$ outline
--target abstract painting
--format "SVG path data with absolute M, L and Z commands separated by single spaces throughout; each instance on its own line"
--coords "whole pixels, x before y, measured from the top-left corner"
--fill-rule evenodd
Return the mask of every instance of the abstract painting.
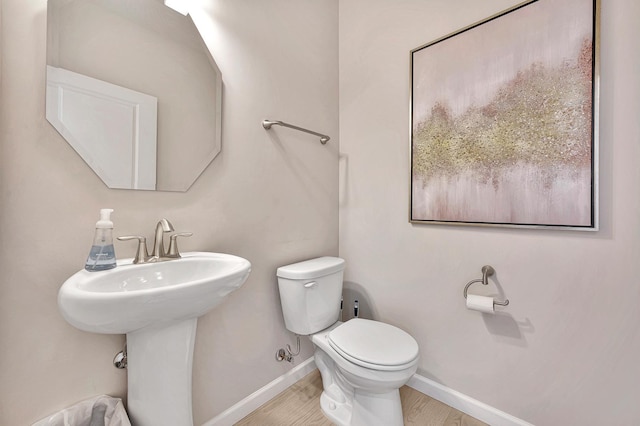
M 556 228 L 587 230 L 597 230 L 597 121 L 598 75 L 597 0 L 532 0 L 411 51 L 411 163 L 410 222 L 415 223 L 434 223 Z

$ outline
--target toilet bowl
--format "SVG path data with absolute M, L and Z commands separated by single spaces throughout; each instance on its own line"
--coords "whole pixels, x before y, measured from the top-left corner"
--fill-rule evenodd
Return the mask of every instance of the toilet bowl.
M 321 397 L 321 407 L 326 416 L 336 424 L 358 426 L 368 425 L 403 426 L 403 420 L 399 392 L 399 388 L 407 382 L 416 371 L 418 359 L 418 345 L 411 336 L 399 329 L 383 323 L 361 319 L 353 319 L 345 323 L 337 323 L 328 328 L 310 336 L 316 348 L 314 355 L 316 364 L 322 376 L 324 390 Z M 358 342 L 358 338 L 348 341 L 351 333 L 372 343 Z M 336 334 L 345 341 L 337 340 Z M 340 343 L 349 343 L 340 347 Z
M 343 323 L 338 321 L 344 264 L 344 260 L 332 257 L 322 257 L 278 268 L 277 273 L 283 312 L 287 329 L 297 334 L 308 336 L 315 347 L 314 359 L 322 377 L 323 389 L 320 401 L 322 411 L 330 420 L 340 426 L 403 426 L 403 419 L 399 393 L 399 388 L 407 382 L 416 371 L 420 348 L 414 338 L 399 328 L 380 322 L 357 318 Z

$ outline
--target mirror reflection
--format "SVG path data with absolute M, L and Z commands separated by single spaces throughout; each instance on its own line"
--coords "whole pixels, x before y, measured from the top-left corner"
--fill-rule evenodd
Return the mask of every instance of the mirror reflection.
M 221 150 L 221 136 L 222 77 L 218 68 L 189 16 L 184 16 L 165 6 L 161 0 L 48 0 L 47 67 L 47 119 L 110 188 L 186 191 Z

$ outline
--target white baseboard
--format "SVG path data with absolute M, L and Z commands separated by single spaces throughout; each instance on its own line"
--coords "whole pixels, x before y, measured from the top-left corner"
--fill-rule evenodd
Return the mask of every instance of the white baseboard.
M 203 424 L 203 426 L 231 426 L 245 417 L 311 372 L 316 369 L 313 356 L 284 374 L 237 403 L 214 418 Z
M 534 426 L 532 424 L 497 409 L 420 375 L 415 374 L 406 385 L 432 398 L 442 402 L 458 410 L 482 421 L 492 426 Z M 212 419 L 202 425 L 205 426 L 231 426 L 242 419 L 317 368 L 313 356 L 242 400 Z
M 415 374 L 406 385 L 432 398 L 442 402 L 456 409 L 488 424 L 492 426 L 535 426 L 531 424 L 461 393 L 420 375 Z

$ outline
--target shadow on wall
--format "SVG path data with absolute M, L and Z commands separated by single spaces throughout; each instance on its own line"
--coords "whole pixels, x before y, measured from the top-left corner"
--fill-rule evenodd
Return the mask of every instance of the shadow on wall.
M 342 321 L 347 321 L 355 317 L 354 311 L 355 309 L 355 301 L 358 301 L 358 317 L 366 319 L 376 319 L 378 314 L 364 287 L 357 283 L 349 281 L 344 281 L 343 288 L 343 302 Z
M 504 312 L 498 312 L 494 314 L 481 313 L 483 320 L 488 331 L 499 341 L 511 345 L 521 347 L 527 347 L 528 343 L 524 333 L 532 333 L 536 330 L 528 317 L 521 321 L 517 321 L 511 314 Z
M 498 341 L 515 346 L 522 347 L 527 347 L 528 343 L 524 333 L 534 333 L 535 329 L 529 318 L 519 321 L 514 318 L 508 311 L 508 308 L 504 309 L 498 308 L 494 314 L 486 313 L 481 313 L 484 322 L 488 332 L 492 334 Z M 496 272 L 491 279 L 492 284 L 498 289 L 498 293 L 488 294 L 485 295 L 492 297 L 496 300 L 506 300 L 505 294 Z

